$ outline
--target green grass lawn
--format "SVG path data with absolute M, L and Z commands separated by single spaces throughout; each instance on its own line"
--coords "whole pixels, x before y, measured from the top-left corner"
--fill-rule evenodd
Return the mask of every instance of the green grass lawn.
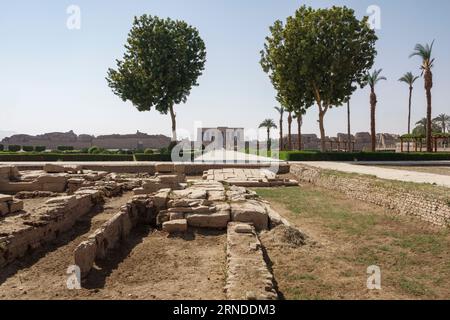
M 258 194 L 272 203 L 272 206 L 310 236 L 316 242 L 297 249 L 287 248 L 280 252 L 269 243 L 264 243 L 272 260 L 274 273 L 281 291 L 287 299 L 419 299 L 432 298 L 450 299 L 450 235 L 449 230 L 431 226 L 417 219 L 392 214 L 378 207 L 348 198 L 338 193 L 307 185 L 299 187 L 268 189 L 257 189 Z M 369 265 L 378 265 L 382 270 L 382 291 L 371 291 L 366 288 L 367 275 L 366 270 Z

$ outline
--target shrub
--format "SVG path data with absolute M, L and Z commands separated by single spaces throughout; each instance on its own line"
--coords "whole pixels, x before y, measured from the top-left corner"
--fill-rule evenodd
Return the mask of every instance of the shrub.
M 44 162 L 57 161 L 133 161 L 133 155 L 121 155 L 113 154 L 115 155 L 105 154 L 76 154 L 54 153 L 44 153 L 38 154 L 24 153 L 22 154 L 18 153 L 16 154 L 0 154 L 0 161 L 6 162 L 19 161 L 23 162 L 32 161 L 40 161 Z
M 288 161 L 344 161 L 348 162 L 355 161 L 434 161 L 443 161 L 450 160 L 450 153 L 405 153 L 383 152 L 357 152 L 353 153 L 331 152 L 302 152 L 297 151 L 293 152 L 284 152 L 280 153 L 281 158 Z
M 9 145 L 8 147 L 8 151 L 15 152 L 17 152 L 21 150 L 21 146 L 17 145 Z
M 74 149 L 74 147 L 72 146 L 58 146 L 57 149 L 59 151 L 73 151 Z
M 154 151 L 152 149 L 146 148 L 148 149 L 145 149 L 144 153 L 147 154 L 154 154 Z
M 35 149 L 36 152 L 45 152 L 46 150 L 46 146 L 36 146 Z
M 149 161 L 166 162 L 170 162 L 172 161 L 171 156 L 172 155 L 168 153 L 162 154 L 150 154 L 138 153 L 133 156 L 135 157 L 136 161 Z
M 89 148 L 88 151 L 89 154 L 99 154 L 103 152 L 105 150 L 96 146 L 93 146 Z
M 22 150 L 26 152 L 33 152 L 35 150 L 33 146 L 22 146 Z
M 0 151 L 4 151 L 4 145 L 0 144 Z

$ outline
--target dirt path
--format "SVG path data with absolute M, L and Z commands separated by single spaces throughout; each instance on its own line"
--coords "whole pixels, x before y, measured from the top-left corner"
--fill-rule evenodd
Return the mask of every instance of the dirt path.
M 107 201 L 102 212 L 93 213 L 75 225 L 71 231 L 61 236 L 56 242 L 47 245 L 27 257 L 16 262 L 0 271 L 0 299 L 224 299 L 223 287 L 225 282 L 226 244 L 226 236 L 224 232 L 212 232 L 194 231 L 181 238 L 173 238 L 162 232 L 149 230 L 145 227 L 140 227 L 133 231 L 129 238 L 116 250 L 110 253 L 105 261 L 99 262 L 95 268 L 83 283 L 83 289 L 71 291 L 66 288 L 66 268 L 73 263 L 73 249 L 111 216 L 118 212 L 119 208 L 129 200 L 132 194 L 125 194 L 124 196 Z

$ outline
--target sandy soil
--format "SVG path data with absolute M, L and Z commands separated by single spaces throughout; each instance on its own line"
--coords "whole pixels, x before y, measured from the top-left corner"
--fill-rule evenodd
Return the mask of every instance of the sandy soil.
M 224 289 L 226 278 L 226 231 L 191 230 L 185 235 L 178 237 L 170 236 L 166 233 L 143 226 L 137 227 L 118 249 L 109 252 L 106 260 L 98 261 L 89 275 L 82 283 L 83 290 L 68 290 L 66 284 L 68 267 L 73 264 L 73 252 L 76 247 L 119 210 L 133 195 L 129 192 L 120 197 L 107 199 L 103 207 L 94 210 L 75 225 L 70 231 L 60 235 L 55 241 L 46 244 L 40 248 L 0 270 L 0 300 L 19 299 L 226 299 Z M 24 199 L 25 211 L 29 212 L 41 207 L 49 198 Z M 197 179 L 202 177 L 189 177 L 189 179 Z
M 168 299 L 217 299 L 224 298 L 223 289 L 225 279 L 225 247 L 226 235 L 222 233 L 214 233 L 192 232 L 182 238 L 169 238 L 167 234 L 142 227 L 137 228 L 121 247 L 110 253 L 105 261 L 101 260 L 83 283 L 83 289 L 71 291 L 66 288 L 66 270 L 73 262 L 73 251 L 79 243 L 86 239 L 88 235 L 118 211 L 118 209 L 130 199 L 132 193 L 126 193 L 124 196 L 107 200 L 103 210 L 94 212 L 75 225 L 71 231 L 62 235 L 56 242 L 45 245 L 29 256 L 19 260 L 0 271 L 0 299 Z M 42 199 L 34 199 L 27 202 L 28 209 L 38 205 Z

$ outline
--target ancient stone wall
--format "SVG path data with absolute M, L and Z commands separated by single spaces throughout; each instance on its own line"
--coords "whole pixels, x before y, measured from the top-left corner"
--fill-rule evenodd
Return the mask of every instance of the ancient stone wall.
M 62 233 L 70 229 L 81 217 L 90 212 L 93 207 L 103 201 L 100 190 L 84 190 L 78 191 L 72 196 L 68 196 L 53 198 L 47 201 L 43 207 L 26 215 L 18 215 L 5 217 L 0 225 L 0 267 L 10 263 L 16 259 L 22 257 L 30 251 L 56 238 Z
M 419 189 L 407 188 L 400 183 L 384 180 L 362 175 L 358 175 L 336 174 L 331 171 L 323 170 L 305 165 L 291 164 L 291 173 L 295 175 L 299 180 L 311 183 L 324 188 L 341 192 L 353 199 L 357 199 L 375 204 L 394 211 L 394 212 L 410 216 L 414 216 L 438 226 L 450 226 L 450 189 L 447 198 L 432 192 L 425 192 Z

